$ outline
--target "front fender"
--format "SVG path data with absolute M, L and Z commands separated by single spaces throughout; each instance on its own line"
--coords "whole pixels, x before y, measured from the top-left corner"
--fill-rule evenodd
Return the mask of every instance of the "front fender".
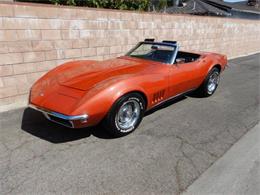
M 130 92 L 133 91 L 140 91 L 144 93 L 145 93 L 143 89 L 139 86 L 135 85 L 131 85 L 126 81 L 122 81 L 122 78 L 115 78 L 113 79 L 107 80 L 99 83 L 91 88 L 80 101 L 75 107 L 74 111 L 73 111 L 72 115 L 76 115 L 79 113 L 87 113 L 89 117 L 88 122 L 91 125 L 95 125 L 99 123 L 105 116 L 109 111 L 115 101 L 125 94 Z
M 135 91 L 143 93 L 146 97 L 148 101 L 148 107 L 150 100 L 150 94 L 159 89 L 157 88 L 164 85 L 160 82 L 164 82 L 165 86 L 165 80 L 158 74 L 153 75 L 131 76 L 124 75 L 111 79 L 103 81 L 97 84 L 90 89 L 76 106 L 74 110 L 73 115 L 79 115 L 77 114 L 87 113 L 89 117 L 88 124 L 93 125 L 98 124 L 105 116 L 109 111 L 112 106 L 119 98 L 128 93 Z

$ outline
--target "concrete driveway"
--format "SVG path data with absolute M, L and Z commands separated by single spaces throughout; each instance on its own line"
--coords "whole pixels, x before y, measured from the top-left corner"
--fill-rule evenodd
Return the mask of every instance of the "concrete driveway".
M 78 130 L 72 130 L 51 123 L 44 119 L 41 114 L 29 109 L 23 109 L 11 111 L 0 114 L 0 194 L 28 194 L 65 193 L 69 194 L 88 193 L 140 193 L 164 193 L 177 194 L 185 189 L 231 147 L 238 139 L 259 122 L 259 104 L 260 54 L 239 58 L 229 61 L 230 67 L 224 72 L 217 92 L 210 98 L 185 97 L 168 103 L 159 108 L 147 114 L 139 128 L 133 133 L 123 138 L 111 139 L 100 127 Z

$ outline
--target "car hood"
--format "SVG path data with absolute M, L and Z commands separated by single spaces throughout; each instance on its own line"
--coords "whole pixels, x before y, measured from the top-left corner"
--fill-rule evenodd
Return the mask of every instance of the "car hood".
M 118 77 L 122 77 L 126 78 L 127 76 L 131 76 L 144 73 L 150 67 L 151 63 L 147 63 L 146 61 L 127 57 L 122 57 L 114 59 L 102 61 L 94 61 L 90 64 L 84 64 L 84 61 L 74 62 L 70 62 L 74 64 L 72 65 L 69 63 L 63 69 L 57 76 L 57 80 L 60 85 L 76 89 L 83 90 L 87 90 L 94 86 L 99 82 L 107 80 L 114 79 Z

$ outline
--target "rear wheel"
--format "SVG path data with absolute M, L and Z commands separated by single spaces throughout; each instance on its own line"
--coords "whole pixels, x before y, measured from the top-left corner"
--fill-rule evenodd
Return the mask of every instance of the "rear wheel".
M 145 102 L 141 94 L 135 93 L 130 93 L 120 98 L 116 101 L 107 115 L 104 120 L 103 125 L 106 130 L 112 135 L 116 137 L 118 137 L 126 135 L 134 131 L 139 125 L 142 120 L 144 114 L 145 108 Z
M 219 83 L 220 77 L 220 70 L 218 68 L 214 67 L 208 74 L 205 80 L 202 84 L 198 89 L 197 91 L 196 91 L 199 96 L 204 97 L 208 97 L 212 95 L 213 95 L 217 88 Z

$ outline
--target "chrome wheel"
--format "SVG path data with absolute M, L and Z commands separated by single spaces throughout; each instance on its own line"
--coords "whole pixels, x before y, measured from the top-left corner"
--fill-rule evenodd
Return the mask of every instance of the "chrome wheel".
M 208 81 L 207 89 L 209 94 L 212 94 L 216 89 L 218 85 L 219 81 L 219 73 L 217 72 L 213 72 L 210 76 L 209 80 Z
M 115 120 L 116 124 L 123 133 L 128 132 L 135 128 L 135 126 L 137 123 L 141 113 L 141 109 L 140 104 L 136 101 L 138 100 L 131 99 L 133 100 L 129 100 L 123 103 L 118 112 L 116 115 Z

